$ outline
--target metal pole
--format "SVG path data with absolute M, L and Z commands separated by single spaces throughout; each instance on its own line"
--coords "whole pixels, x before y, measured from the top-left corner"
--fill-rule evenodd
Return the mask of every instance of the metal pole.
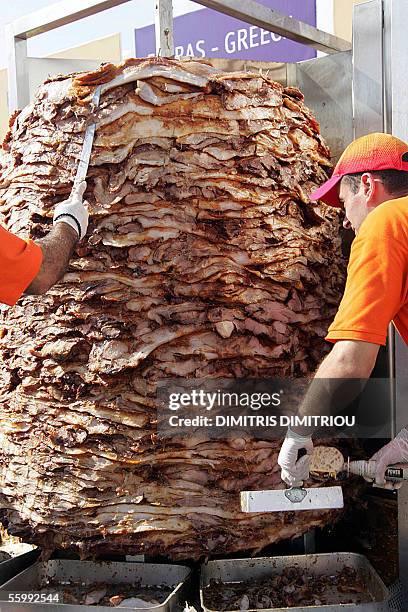
M 174 56 L 173 18 L 173 13 L 172 0 L 156 0 L 155 9 L 155 31 L 156 51 L 156 55 L 166 57 L 170 57 Z
M 53 5 L 26 15 L 16 20 L 6 27 L 6 37 L 8 53 L 8 104 L 10 113 L 29 104 L 29 80 L 27 56 L 27 39 L 37 35 L 54 29 L 119 5 L 130 0 L 72 0 L 68 3 L 64 0 Z
M 7 55 L 8 65 L 8 104 L 10 114 L 16 110 L 25 107 L 29 102 L 29 81 L 27 57 L 27 40 L 15 37 L 12 27 L 9 24 L 6 28 L 6 41 L 8 56 Z
M 355 137 L 374 131 L 390 133 L 408 141 L 408 119 L 406 115 L 406 102 L 405 85 L 408 62 L 408 53 L 404 40 L 406 36 L 404 25 L 408 19 L 408 8 L 406 0 L 374 0 L 355 6 L 353 12 L 353 99 L 355 130 Z M 392 436 L 400 428 L 408 423 L 406 378 L 408 374 L 408 351 L 391 324 L 388 331 L 388 357 L 390 384 L 390 419 Z M 398 493 L 399 576 L 405 590 L 405 598 L 408 591 L 408 488 L 402 487 Z
M 396 436 L 397 430 L 397 425 L 396 427 L 397 419 L 396 394 L 396 371 L 395 367 L 396 351 L 396 336 L 395 329 L 392 323 L 390 323 L 388 329 L 388 361 L 390 385 L 390 426 L 390 433 L 392 438 Z
M 197 3 L 218 11 L 235 18 L 283 36 L 294 41 L 311 46 L 316 49 L 328 53 L 332 53 L 352 50 L 349 42 L 318 29 L 306 23 L 287 16 L 275 10 L 262 5 L 253 0 L 245 0 L 245 2 L 238 2 L 235 0 L 195 0 Z
M 408 119 L 406 109 L 406 93 L 405 83 L 408 68 L 408 51 L 406 47 L 406 33 L 404 25 L 408 18 L 408 6 L 406 0 L 383 0 L 384 28 L 384 59 L 383 63 L 384 83 L 384 105 L 385 131 L 408 142 Z M 393 433 L 408 424 L 407 396 L 408 348 L 394 330 L 391 338 L 390 365 L 393 369 L 394 395 Z M 399 577 L 403 587 L 403 599 L 406 604 L 408 597 L 408 491 L 406 487 L 402 487 L 398 492 Z
M 383 94 L 384 89 L 383 76 L 383 11 L 382 0 L 374 0 L 354 6 L 353 11 L 353 99 L 354 139 L 371 132 L 384 132 L 384 117 Z

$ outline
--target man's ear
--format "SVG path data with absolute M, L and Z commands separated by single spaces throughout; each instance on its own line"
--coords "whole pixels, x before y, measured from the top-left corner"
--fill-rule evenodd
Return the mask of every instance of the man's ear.
M 366 172 L 361 177 L 361 183 L 363 191 L 363 195 L 364 195 L 368 204 L 374 199 L 377 188 L 377 185 L 374 176 L 370 173 Z

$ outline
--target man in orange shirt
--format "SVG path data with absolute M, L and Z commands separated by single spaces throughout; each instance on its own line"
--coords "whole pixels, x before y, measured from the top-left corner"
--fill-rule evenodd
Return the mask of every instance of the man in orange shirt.
M 85 236 L 88 224 L 88 212 L 82 201 L 83 195 L 86 188 L 86 182 L 82 181 L 71 193 L 69 199 L 59 203 L 55 208 L 53 220 L 53 229 L 42 239 L 35 243 L 30 240 L 25 241 L 0 227 L 0 302 L 11 306 L 15 304 L 22 294 L 40 294 L 44 293 L 61 278 L 65 271 L 77 242 Z
M 344 294 L 335 318 L 329 329 L 326 339 L 335 345 L 320 366 L 299 412 L 300 416 L 316 414 L 316 407 L 330 404 L 338 390 L 333 382 L 328 396 L 323 397 L 323 386 L 315 379 L 339 379 L 339 390 L 343 379 L 368 379 L 373 369 L 380 345 L 385 345 L 388 325 L 392 321 L 404 340 L 408 344 L 408 144 L 388 134 L 373 133 L 356 140 L 348 146 L 339 160 L 330 179 L 311 195 L 311 199 L 323 201 L 331 206 L 345 206 L 344 226 L 355 231 L 356 237 L 352 245 Z M 308 455 L 313 451 L 312 428 L 299 427 L 289 429 L 279 455 L 278 462 L 282 469 L 282 479 L 292 486 L 306 479 L 309 473 Z M 404 428 L 397 437 L 372 457 L 376 462 L 376 485 L 385 486 L 384 474 L 387 465 L 408 461 L 408 430 Z M 307 454 L 298 460 L 299 450 L 305 450 Z

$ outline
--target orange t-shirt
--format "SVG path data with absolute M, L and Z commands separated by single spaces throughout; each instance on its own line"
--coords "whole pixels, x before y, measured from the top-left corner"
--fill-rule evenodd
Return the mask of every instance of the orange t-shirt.
M 36 276 L 40 268 L 42 261 L 42 249 L 31 240 L 24 240 L 16 236 L 0 226 L 0 302 L 11 306 L 15 304 L 25 290 Z
M 408 345 L 408 196 L 384 202 L 368 215 L 362 224 L 358 234 L 353 242 L 349 261 L 345 291 L 336 316 L 328 331 L 327 340 L 334 342 L 341 340 L 358 340 L 385 345 L 388 324 L 392 321 L 404 340 Z

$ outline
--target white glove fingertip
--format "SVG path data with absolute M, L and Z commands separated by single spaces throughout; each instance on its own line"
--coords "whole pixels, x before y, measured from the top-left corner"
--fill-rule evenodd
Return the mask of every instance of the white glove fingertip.
M 290 486 L 291 484 L 292 478 L 288 473 L 286 470 L 282 469 L 281 472 L 281 480 L 286 484 Z

